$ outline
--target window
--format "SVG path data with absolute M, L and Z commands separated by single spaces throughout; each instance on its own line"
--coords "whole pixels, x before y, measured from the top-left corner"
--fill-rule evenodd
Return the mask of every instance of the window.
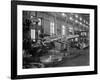
M 52 36 L 54 33 L 54 23 L 52 21 L 50 24 L 50 35 Z
M 34 42 L 35 40 L 35 29 L 31 29 L 31 38 Z
M 41 26 L 42 24 L 41 18 L 38 18 L 39 22 L 38 21 L 38 26 Z
M 65 34 L 66 29 L 64 25 L 62 27 L 62 36 L 66 35 Z

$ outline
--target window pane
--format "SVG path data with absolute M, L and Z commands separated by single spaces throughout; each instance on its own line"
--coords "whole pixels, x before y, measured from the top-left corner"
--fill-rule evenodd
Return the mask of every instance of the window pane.
M 62 27 L 62 35 L 65 35 L 65 29 L 66 31 L 64 24 Z
M 53 35 L 54 33 L 54 23 L 52 21 L 50 24 L 50 35 Z
M 31 29 L 31 40 L 32 38 L 34 42 L 35 40 L 35 29 Z

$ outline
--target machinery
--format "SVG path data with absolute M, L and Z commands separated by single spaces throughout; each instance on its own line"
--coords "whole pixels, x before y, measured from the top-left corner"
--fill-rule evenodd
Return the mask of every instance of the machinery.
M 70 39 L 71 47 L 74 48 L 83 49 L 89 46 L 89 42 L 88 35 L 87 36 L 88 32 L 86 31 L 80 31 L 75 34 L 79 35 L 79 37 L 72 38 Z
M 76 48 L 83 49 L 88 46 L 89 46 L 89 41 L 87 36 L 87 32 L 86 31 L 82 31 L 78 32 L 74 35 L 66 36 L 62 36 L 64 37 L 60 36 L 57 35 L 53 37 L 49 36 L 51 35 L 46 34 L 42 31 L 41 30 L 42 30 L 42 26 L 38 27 L 40 26 L 37 25 L 39 21 L 37 18 L 32 18 L 32 20 L 31 21 L 27 19 L 25 20 L 25 24 L 23 24 L 24 28 L 23 26 L 23 68 L 40 68 L 47 67 L 48 64 L 56 63 L 60 61 L 66 56 L 64 52 L 62 52 L 64 53 L 60 52 L 66 49 L 66 52 L 68 52 L 70 47 L 69 46 L 73 47 L 71 48 Z M 36 41 L 35 41 L 30 37 L 30 33 L 31 29 L 36 30 L 35 33 Z M 60 45 L 61 43 L 61 50 L 58 50 L 55 48 L 58 46 L 55 46 L 55 42 L 59 43 Z M 37 22 L 32 25 L 31 24 L 31 23 L 33 22 Z M 63 49 L 62 45 L 66 45 Z M 38 32 L 40 29 L 41 32 L 40 33 Z

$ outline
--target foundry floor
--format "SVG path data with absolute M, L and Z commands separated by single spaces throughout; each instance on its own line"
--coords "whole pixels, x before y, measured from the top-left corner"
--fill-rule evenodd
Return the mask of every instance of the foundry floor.
M 67 67 L 72 66 L 88 66 L 89 64 L 89 49 L 88 48 L 83 50 L 75 49 L 71 50 L 72 55 L 75 54 L 74 56 L 71 56 L 63 58 L 63 60 L 55 64 L 50 65 L 50 67 L 65 67 L 69 66 Z

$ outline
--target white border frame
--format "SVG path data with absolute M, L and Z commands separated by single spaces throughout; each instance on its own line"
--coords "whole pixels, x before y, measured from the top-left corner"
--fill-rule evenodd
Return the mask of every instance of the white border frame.
M 17 28 L 17 46 L 18 44 L 17 49 L 17 75 L 23 75 L 36 74 L 40 74 L 55 73 L 74 72 L 79 72 L 84 71 L 82 72 L 87 71 L 94 71 L 94 9 L 90 9 L 74 8 L 65 8 L 55 7 L 39 6 L 29 6 L 21 5 L 17 5 L 17 25 L 18 23 Z M 59 67 L 55 68 L 47 68 L 31 69 L 23 69 L 22 66 L 22 12 L 23 10 L 30 11 L 39 11 L 54 12 L 64 12 L 79 13 L 86 13 L 90 14 L 90 64 L 89 66 L 85 66 L 71 67 L 63 67 L 63 68 L 61 67 L 57 68 Z

